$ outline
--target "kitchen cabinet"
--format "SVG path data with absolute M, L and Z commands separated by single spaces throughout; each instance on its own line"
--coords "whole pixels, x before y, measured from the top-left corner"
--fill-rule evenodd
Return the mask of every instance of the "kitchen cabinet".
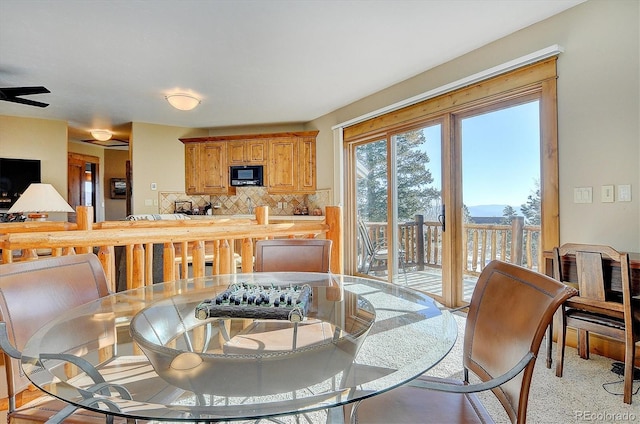
M 247 164 L 256 165 L 260 164 L 265 165 L 267 154 L 266 142 L 263 140 L 238 140 L 236 141 L 229 141 L 227 144 L 227 153 L 229 166 L 234 165 L 243 165 Z
M 228 170 L 226 154 L 226 144 L 217 142 L 205 142 L 203 143 L 185 143 L 185 190 L 187 194 L 227 194 L 229 189 L 228 180 Z
M 268 191 L 272 193 L 291 193 L 314 192 L 316 188 L 316 167 L 315 138 L 318 132 L 293 133 L 280 137 L 275 137 L 268 140 L 269 157 L 267 173 L 268 177 Z
M 185 186 L 187 194 L 233 194 L 235 187 L 229 187 L 228 181 L 229 166 L 246 165 L 264 165 L 264 183 L 269 193 L 310 193 L 316 191 L 316 138 L 318 131 L 221 136 L 179 139 L 185 144 Z

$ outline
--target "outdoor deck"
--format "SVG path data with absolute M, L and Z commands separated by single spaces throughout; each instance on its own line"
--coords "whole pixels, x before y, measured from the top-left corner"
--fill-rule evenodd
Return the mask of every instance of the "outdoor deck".
M 394 279 L 394 283 L 400 285 L 405 285 L 419 291 L 429 294 L 442 295 L 442 278 L 440 270 L 436 269 L 432 269 L 420 271 L 409 269 L 407 269 L 406 276 L 406 282 L 404 273 L 401 270 L 396 279 Z M 476 278 L 469 276 L 463 280 L 463 288 L 464 294 L 463 299 L 466 301 L 470 301 L 472 293 L 475 287 Z M 385 277 L 380 275 L 377 277 Z

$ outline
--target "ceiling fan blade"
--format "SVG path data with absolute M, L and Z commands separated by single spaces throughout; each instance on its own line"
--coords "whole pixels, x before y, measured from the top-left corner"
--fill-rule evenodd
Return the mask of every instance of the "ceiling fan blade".
M 32 86 L 30 87 L 16 87 L 0 88 L 0 93 L 7 97 L 13 97 L 25 95 L 38 94 L 51 93 L 48 89 L 43 86 Z
M 0 99 L 5 101 L 17 103 L 34 106 L 41 107 L 43 108 L 48 106 L 49 104 L 45 103 L 17 97 L 6 97 L 8 98 L 4 98 Z

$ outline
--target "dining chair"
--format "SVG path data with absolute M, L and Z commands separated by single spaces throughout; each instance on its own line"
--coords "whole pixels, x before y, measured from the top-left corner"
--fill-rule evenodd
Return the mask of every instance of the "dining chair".
M 40 327 L 60 315 L 65 311 L 109 294 L 107 283 L 103 269 L 96 255 L 92 254 L 80 254 L 4 264 L 0 265 L 0 352 L 4 359 L 8 397 L 8 423 L 39 423 L 64 419 L 64 423 L 82 423 L 127 422 L 123 419 L 115 419 L 107 415 L 82 409 L 75 410 L 71 405 L 43 393 L 31 400 L 17 405 L 17 399 L 22 399 L 24 391 L 29 389 L 30 383 L 20 365 L 21 352 L 27 342 Z M 115 331 L 106 331 L 95 349 L 111 346 L 115 339 Z M 80 332 L 92 323 L 83 323 L 83 326 L 72 330 Z M 96 325 L 108 327 L 109 323 L 102 322 Z
M 632 403 L 635 345 L 640 339 L 640 312 L 632 297 L 631 279 L 628 254 L 621 253 L 609 246 L 569 243 L 553 249 L 553 273 L 556 280 L 569 284 L 578 284 L 579 295 L 566 301 L 560 309 L 557 339 L 557 351 L 556 376 L 562 377 L 563 370 L 567 327 L 576 328 L 578 336 L 578 352 L 583 359 L 589 359 L 589 336 L 591 332 L 622 342 L 625 347 L 624 368 L 623 401 L 628 404 Z M 620 263 L 621 296 L 605 284 L 604 259 Z M 563 266 L 564 259 L 569 256 L 575 256 L 576 275 L 568 275 L 567 267 Z
M 327 239 L 281 239 L 257 240 L 255 248 L 255 272 L 319 272 L 326 273 L 330 271 L 330 262 L 332 241 Z
M 424 374 L 404 385 L 344 408 L 345 420 L 354 423 L 389 423 L 446 422 L 483 423 L 494 421 L 475 393 L 482 391 L 491 390 L 500 402 L 513 423 L 525 424 L 529 391 L 536 358 L 547 327 L 556 309 L 567 299 L 576 294 L 576 290 L 540 273 L 512 264 L 494 260 L 485 267 L 479 277 L 470 302 L 465 328 L 463 350 L 463 380 L 437 378 Z M 480 382 L 470 382 L 469 371 L 476 375 Z
M 362 262 L 359 267 L 358 271 L 367 274 L 371 271 L 380 270 L 386 270 L 389 251 L 387 241 L 383 240 L 378 242 L 374 242 L 364 221 L 358 219 L 358 232 L 359 238 L 362 244 L 363 254 Z M 407 273 L 405 264 L 406 260 L 406 252 L 402 249 L 398 249 L 398 261 L 404 275 L 405 284 L 408 284 L 407 277 Z

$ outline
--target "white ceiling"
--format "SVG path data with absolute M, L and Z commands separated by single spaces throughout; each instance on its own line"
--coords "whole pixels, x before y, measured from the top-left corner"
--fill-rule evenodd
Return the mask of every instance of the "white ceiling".
M 72 131 L 86 137 L 90 128 L 112 128 L 133 121 L 198 128 L 273 123 L 307 122 L 583 2 L 583 0 L 342 0 L 185 0 L 181 1 L 81 0 L 0 0 L 0 87 L 45 85 L 52 93 L 26 97 L 51 104 L 46 109 L 0 101 L 0 115 L 7 115 L 67 120 Z M 199 107 L 189 112 L 174 110 L 163 97 L 173 90 L 191 90 L 203 99 Z

